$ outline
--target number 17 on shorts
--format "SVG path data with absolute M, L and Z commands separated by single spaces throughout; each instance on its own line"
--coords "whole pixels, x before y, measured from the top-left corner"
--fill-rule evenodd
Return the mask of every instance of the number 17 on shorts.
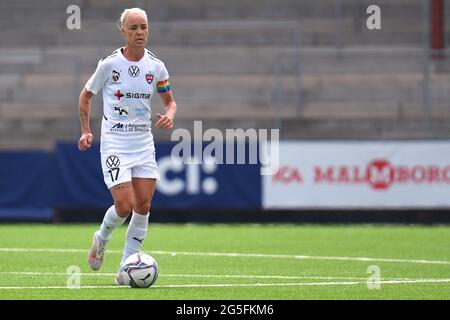
M 119 156 L 115 155 L 110 155 L 106 156 L 102 155 L 102 166 L 105 184 L 110 188 L 117 184 L 122 183 L 121 178 L 120 180 L 121 174 L 121 166 L 120 168 L 121 162 Z
M 105 183 L 109 189 L 114 186 L 127 181 L 132 181 L 132 178 L 147 178 L 160 180 L 157 163 L 155 157 L 155 151 L 150 149 L 144 151 L 133 153 L 105 154 L 101 153 L 101 164 Z

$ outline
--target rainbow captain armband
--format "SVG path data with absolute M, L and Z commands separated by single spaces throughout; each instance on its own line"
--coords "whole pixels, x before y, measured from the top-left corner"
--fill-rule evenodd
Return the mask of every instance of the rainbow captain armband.
M 169 81 L 167 80 L 163 80 L 165 81 L 161 81 L 156 84 L 157 92 L 159 93 L 163 93 L 167 92 L 171 90 L 171 86 Z

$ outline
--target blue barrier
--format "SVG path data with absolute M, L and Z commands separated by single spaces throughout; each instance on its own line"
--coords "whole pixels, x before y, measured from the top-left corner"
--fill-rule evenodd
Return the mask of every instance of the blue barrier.
M 41 151 L 32 151 L 28 152 L 0 152 L 0 218 L 13 219 L 41 219 L 48 220 L 52 218 L 51 183 L 52 176 L 51 165 L 51 157 L 47 152 Z
M 53 200 L 53 206 L 56 208 L 82 208 L 86 207 L 101 208 L 109 206 L 113 203 L 111 195 L 103 181 L 98 143 L 93 144 L 92 147 L 84 152 L 80 152 L 75 143 L 58 143 L 54 149 L 54 168 L 55 172 L 53 184 L 55 188 Z
M 259 164 L 239 164 L 229 165 L 208 163 L 196 164 L 188 164 L 176 165 L 171 159 L 170 155 L 172 150 L 173 144 L 166 143 L 156 146 L 157 153 L 156 153 L 161 179 L 157 186 L 157 191 L 154 198 L 153 207 L 158 208 L 240 208 L 244 209 L 249 208 L 261 208 L 261 187 L 260 168 Z
M 58 143 L 51 155 L 44 151 L 24 152 L 0 152 L 0 218 L 51 219 L 53 214 L 53 208 L 65 209 L 88 208 L 105 208 L 113 203 L 112 197 L 104 182 L 100 163 L 99 144 L 93 144 L 92 148 L 84 152 L 79 152 L 75 143 Z M 156 146 L 156 155 L 160 172 L 161 180 L 158 184 L 153 203 L 153 208 L 169 209 L 174 208 L 185 209 L 208 208 L 217 208 L 256 209 L 261 208 L 261 181 L 259 164 L 229 165 L 207 163 L 197 164 L 174 163 L 170 156 L 174 143 L 161 143 Z
M 152 206 L 154 208 L 261 208 L 261 185 L 259 173 L 260 169 L 259 165 L 210 165 L 206 164 L 188 165 L 177 165 L 172 162 L 170 156 L 174 144 L 168 143 L 161 143 L 156 146 L 156 155 L 162 181 L 158 183 Z M 104 183 L 101 168 L 99 150 L 99 144 L 94 144 L 90 149 L 83 153 L 79 152 L 74 144 L 60 144 L 55 147 L 54 156 L 56 173 L 54 206 L 58 208 L 97 207 L 106 207 L 112 204 L 112 198 Z

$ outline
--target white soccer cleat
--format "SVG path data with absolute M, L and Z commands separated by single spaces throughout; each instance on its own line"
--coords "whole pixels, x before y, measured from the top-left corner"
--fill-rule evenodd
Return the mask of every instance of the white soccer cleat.
M 96 231 L 93 237 L 93 241 L 91 249 L 89 251 L 88 258 L 88 262 L 92 270 L 97 271 L 99 270 L 102 264 L 107 242 L 100 239 L 99 234 L 100 231 Z
M 118 285 L 125 285 L 125 280 L 123 275 L 120 271 L 119 274 L 118 272 L 115 278 L 115 284 Z
M 127 281 L 129 281 L 126 273 L 122 271 L 122 265 L 120 265 L 120 266 L 117 273 L 115 277 L 115 284 L 117 285 L 121 285 L 123 286 L 128 284 Z

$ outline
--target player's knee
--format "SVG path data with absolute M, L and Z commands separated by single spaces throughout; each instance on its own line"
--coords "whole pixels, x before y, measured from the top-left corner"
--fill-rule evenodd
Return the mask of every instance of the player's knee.
M 137 212 L 142 213 L 146 213 L 150 211 L 150 203 L 148 202 L 144 202 L 142 203 L 137 203 L 135 207 L 134 206 L 134 211 Z
M 128 216 L 133 209 L 134 208 L 134 204 L 133 201 L 127 200 L 119 200 L 121 201 L 116 201 L 115 205 L 116 209 L 116 213 L 117 212 L 119 216 L 124 217 Z

